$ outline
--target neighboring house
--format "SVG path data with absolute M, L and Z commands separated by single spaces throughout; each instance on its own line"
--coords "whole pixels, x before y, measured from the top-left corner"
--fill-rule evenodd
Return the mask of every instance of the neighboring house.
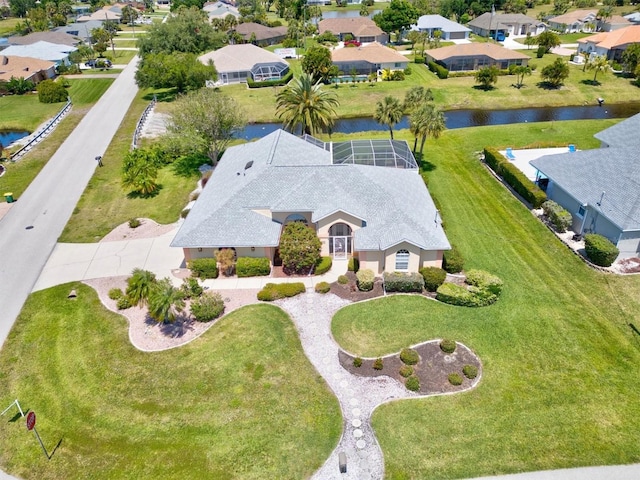
M 54 44 L 44 41 L 40 41 L 29 45 L 14 45 L 7 48 L 2 51 L 2 55 L 11 56 L 28 57 L 52 62 L 57 66 L 62 64 L 71 65 L 68 58 L 70 53 L 77 50 L 77 48 L 66 45 Z
M 107 5 L 89 15 L 84 15 L 77 18 L 77 22 L 81 22 L 96 21 L 103 22 L 109 20 L 120 22 L 121 16 L 121 8 L 118 6 Z
M 577 233 L 595 233 L 605 236 L 619 248 L 621 258 L 636 257 L 640 255 L 640 188 L 637 183 L 640 176 L 640 113 L 596 134 L 595 137 L 602 142 L 601 148 L 556 155 L 544 156 L 529 163 L 538 170 L 538 182 L 546 191 L 548 198 L 558 203 L 573 215 L 573 230 Z
M 256 82 L 281 79 L 289 72 L 289 64 L 278 56 L 273 53 L 251 44 L 227 45 L 219 50 L 211 51 L 197 58 L 206 65 L 212 60 L 218 73 L 218 81 L 224 84 L 245 83 L 249 77 Z
M 387 271 L 417 272 L 423 266 L 441 266 L 443 251 L 450 248 L 435 206 L 421 177 L 407 142 L 386 140 L 341 142 L 328 145 L 311 137 L 299 138 L 281 129 L 257 141 L 228 148 L 170 245 L 184 249 L 185 260 L 204 257 L 213 257 L 219 248 L 234 248 L 238 257 L 266 257 L 272 262 L 279 257 L 278 247 L 283 226 L 290 222 L 301 221 L 315 230 L 322 244 L 321 255 L 345 261 L 353 256 L 359 257 L 360 269 L 371 269 L 377 274 Z
M 332 60 L 333 64 L 337 66 L 339 70 L 347 74 L 351 73 L 354 69 L 360 75 L 375 73 L 385 69 L 392 70 L 403 70 L 407 68 L 408 64 L 408 59 L 394 50 L 375 42 L 357 47 L 348 47 L 336 49 L 331 52 Z
M 621 16 L 617 15 L 613 15 L 612 17 L 598 23 L 599 30 L 605 32 L 609 32 L 617 30 L 633 25 L 633 23 L 627 19 Z
M 412 27 L 413 30 L 417 30 L 421 32 L 426 32 L 430 38 L 433 38 L 434 32 L 438 31 L 442 32 L 441 40 L 447 41 L 452 40 L 467 39 L 471 30 L 464 26 L 438 15 L 423 15 L 418 19 L 417 24 Z
M 51 43 L 72 46 L 77 46 L 81 40 L 63 31 L 45 31 L 43 32 L 35 32 L 23 36 L 19 35 L 15 35 L 8 38 L 9 45 L 29 45 L 41 41 L 45 41 Z
M 508 69 L 509 65 L 526 65 L 531 57 L 517 51 L 508 49 L 493 43 L 467 43 L 469 44 L 454 45 L 425 51 L 427 61 L 433 61 L 445 67 L 450 71 L 471 71 L 491 66 L 495 66 L 501 69 Z
M 625 15 L 624 18 L 631 22 L 633 24 L 640 24 L 640 12 L 635 12 L 628 15 Z
M 210 21 L 215 18 L 224 20 L 228 15 L 231 15 L 237 19 L 239 19 L 241 15 L 236 7 L 222 2 L 218 1 L 216 2 L 209 2 L 205 3 L 202 9 L 206 12 Z
M 540 34 L 546 29 L 546 25 L 542 22 L 522 14 L 493 14 L 490 12 L 486 12 L 468 23 L 468 27 L 476 34 L 480 36 L 495 38 L 500 34 L 514 36 L 525 36 L 529 33 L 533 36 Z
M 71 23 L 65 26 L 56 27 L 53 31 L 66 33 L 80 39 L 86 43 L 91 43 L 91 33 L 93 29 L 98 28 L 102 28 L 103 22 L 94 20 L 80 23 Z
M 349 18 L 334 18 L 321 20 L 318 24 L 319 35 L 329 31 L 337 36 L 340 41 L 344 41 L 346 36 L 350 35 L 357 41 L 361 43 L 366 43 L 377 42 L 385 45 L 389 41 L 389 36 L 370 19 L 366 17 L 351 17 Z
M 629 45 L 640 43 L 640 25 L 633 25 L 622 29 L 609 32 L 603 32 L 578 40 L 578 53 L 584 54 L 588 56 L 592 54 L 600 56 L 605 56 L 609 59 L 619 61 L 624 51 Z
M 556 17 L 548 18 L 549 29 L 562 33 L 591 32 L 596 29 L 596 24 L 597 10 L 575 10 Z
M 23 78 L 36 84 L 43 80 L 54 78 L 56 74 L 55 70 L 56 64 L 49 61 L 25 57 L 0 55 L 0 81 L 9 81 L 12 77 L 19 78 Z
M 287 27 L 283 26 L 277 27 L 270 27 L 251 22 L 244 23 L 238 24 L 233 30 L 242 36 L 243 39 L 247 42 L 251 42 L 261 46 L 271 45 L 279 43 L 287 36 Z

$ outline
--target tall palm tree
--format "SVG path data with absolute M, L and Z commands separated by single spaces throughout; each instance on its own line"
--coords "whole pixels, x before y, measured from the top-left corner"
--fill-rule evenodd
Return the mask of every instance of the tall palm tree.
M 593 81 L 591 81 L 595 84 L 598 73 L 602 72 L 605 73 L 610 69 L 610 66 L 607 59 L 605 55 L 601 55 L 596 57 L 591 61 L 587 62 L 586 69 L 595 71 Z
M 403 106 L 405 111 L 410 112 L 415 110 L 421 107 L 425 103 L 433 100 L 433 95 L 431 89 L 420 86 L 414 86 L 406 93 Z
M 129 297 L 132 305 L 147 305 L 152 289 L 156 283 L 156 278 L 155 274 L 149 271 L 138 268 L 135 268 L 132 272 L 132 276 L 127 281 L 126 295 Z
M 173 286 L 169 278 L 165 278 L 155 283 L 148 301 L 149 315 L 158 322 L 167 323 L 171 323 L 175 321 L 176 315 L 184 310 L 185 305 L 183 292 L 179 289 Z
M 374 118 L 377 122 L 388 126 L 390 132 L 391 140 L 393 140 L 393 132 L 392 128 L 395 124 L 399 123 L 403 115 L 403 107 L 400 101 L 396 98 L 387 95 L 383 100 L 379 101 L 376 106 L 376 110 L 374 114 Z
M 335 108 L 340 105 L 334 92 L 321 90 L 319 81 L 314 84 L 310 75 L 305 73 L 295 80 L 276 96 L 277 117 L 283 119 L 283 126 L 294 133 L 300 124 L 302 133 L 312 135 L 322 130 L 332 128 L 336 115 Z
M 432 104 L 427 103 L 423 105 L 411 115 L 410 122 L 410 132 L 415 135 L 414 148 L 415 153 L 418 138 L 420 138 L 420 155 L 422 155 L 424 147 L 427 137 L 431 137 L 437 139 L 445 129 L 445 119 L 443 113 Z

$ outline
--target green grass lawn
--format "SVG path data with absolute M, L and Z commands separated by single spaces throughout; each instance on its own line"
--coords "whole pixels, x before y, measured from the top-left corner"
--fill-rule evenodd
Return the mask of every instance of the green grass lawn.
M 468 268 L 482 268 L 501 277 L 505 286 L 501 298 L 494 306 L 476 309 L 449 306 L 418 297 L 392 297 L 348 307 L 335 315 L 332 334 L 343 347 L 357 355 L 376 356 L 397 351 L 408 345 L 433 338 L 451 338 L 465 343 L 479 355 L 485 368 L 478 388 L 466 394 L 388 404 L 375 411 L 373 422 L 385 456 L 388 479 L 459 478 L 586 465 L 633 463 L 640 461 L 636 439 L 640 424 L 640 401 L 637 390 L 640 338 L 628 327 L 628 323 L 640 324 L 640 276 L 620 277 L 593 272 L 553 236 L 539 221 L 488 173 L 473 154 L 487 145 L 522 147 L 542 140 L 557 144 L 578 143 L 582 149 L 598 147 L 598 142 L 590 135 L 614 123 L 610 120 L 527 124 L 447 131 L 437 142 L 427 142 L 425 177 L 441 211 L 448 237 L 462 252 Z
M 61 444 L 49 462 L 32 434 L 25 430 L 23 420 L 10 421 L 14 412 L 0 418 L 0 461 L 2 469 L 25 479 L 133 479 L 148 478 L 181 479 L 189 478 L 296 479 L 309 477 L 326 459 L 339 440 L 342 425 L 338 402 L 304 355 L 293 323 L 281 309 L 267 305 L 250 306 L 230 314 L 198 339 L 182 347 L 163 352 L 143 353 L 129 344 L 127 320 L 105 309 L 92 289 L 78 282 L 37 292 L 29 298 L 0 354 L 0 401 L 3 407 L 18 398 L 23 408 L 37 412 L 37 429 L 50 453 L 59 440 Z M 78 292 L 77 300 L 66 299 L 71 288 Z
M 137 47 L 137 40 L 134 38 L 126 38 L 124 39 L 116 38 L 114 43 L 115 43 L 116 48 L 135 47 L 133 48 Z
M 42 123 L 54 116 L 60 110 L 63 103 L 57 104 L 43 104 L 39 102 L 37 94 L 27 94 L 23 95 L 9 95 L 0 97 L 0 130 L 24 130 L 32 132 Z
M 106 53 L 105 51 L 105 56 L 111 60 L 113 64 L 128 64 L 132 60 L 135 55 L 137 55 L 137 51 L 131 50 L 118 50 L 119 44 L 116 43 L 115 58 L 110 49 Z
M 147 198 L 128 196 L 128 191 L 121 187 L 121 167 L 123 158 L 129 150 L 134 130 L 138 120 L 150 100 L 148 92 L 139 92 L 109 147 L 103 157 L 103 167 L 96 170 L 63 232 L 59 241 L 64 242 L 96 242 L 116 226 L 134 217 L 144 217 L 151 218 L 162 224 L 174 222 L 179 218 L 180 212 L 188 202 L 188 193 L 196 187 L 197 176 L 177 176 L 171 166 L 165 167 L 159 171 L 158 182 L 161 186 L 159 193 L 155 197 Z
M 15 28 L 17 24 L 22 20 L 18 18 L 8 18 L 0 20 L 0 36 L 10 36 L 15 33 Z

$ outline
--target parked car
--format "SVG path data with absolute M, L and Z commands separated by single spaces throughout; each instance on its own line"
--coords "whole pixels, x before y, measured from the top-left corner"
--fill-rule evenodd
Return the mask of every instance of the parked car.
M 98 58 L 96 59 L 90 59 L 89 61 L 85 62 L 85 66 L 93 68 L 111 68 L 113 63 L 109 60 L 104 58 Z

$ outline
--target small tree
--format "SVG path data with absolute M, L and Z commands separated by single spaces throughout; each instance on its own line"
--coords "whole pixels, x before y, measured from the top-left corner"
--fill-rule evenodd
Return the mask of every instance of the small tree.
M 155 274 L 149 271 L 137 268 L 132 271 L 132 275 L 127 281 L 126 295 L 129 299 L 132 305 L 136 306 L 139 305 L 146 305 L 151 294 L 151 292 L 156 282 L 156 278 Z
M 485 67 L 477 71 L 475 75 L 475 81 L 481 85 L 484 90 L 488 90 L 492 88 L 492 85 L 496 84 L 498 79 L 499 72 L 498 68 L 492 65 L 493 66 Z
M 38 84 L 37 88 L 39 100 L 42 103 L 55 103 L 67 101 L 68 95 L 67 91 L 62 84 L 49 79 L 43 81 Z
M 22 95 L 33 90 L 35 87 L 34 83 L 21 77 L 17 78 L 17 77 L 12 76 L 6 84 L 6 89 L 11 93 L 18 95 Z
M 329 75 L 332 65 L 331 52 L 326 47 L 319 45 L 315 45 L 308 49 L 302 60 L 301 65 L 303 72 L 307 73 L 312 76 L 314 82 L 320 81 L 326 84 L 329 80 Z
M 295 273 L 308 273 L 319 262 L 320 258 L 321 243 L 315 231 L 301 222 L 291 222 L 285 226 L 280 239 L 280 256 L 282 260 L 285 271 Z
M 154 193 L 158 188 L 157 180 L 159 161 L 157 150 L 148 149 L 135 149 L 127 153 L 123 160 L 122 169 L 122 185 L 143 196 L 148 196 Z
M 594 70 L 594 77 L 592 81 L 595 85 L 597 76 L 600 72 L 604 73 L 608 72 L 611 68 L 605 55 L 600 56 L 596 56 L 593 60 L 589 61 L 586 65 L 587 70 Z
M 231 249 L 226 248 L 216 252 L 216 259 L 220 266 L 220 270 L 224 276 L 228 276 L 233 275 L 235 267 L 235 252 Z
M 561 43 L 559 35 L 549 30 L 546 30 L 536 37 L 535 36 L 536 43 L 541 47 L 545 47 L 545 52 L 550 52 L 551 48 L 559 46 Z
M 402 104 L 398 99 L 387 95 L 383 100 L 377 102 L 374 114 L 374 119 L 379 123 L 388 126 L 390 133 L 391 140 L 393 140 L 393 131 L 392 127 L 401 121 L 404 112 Z
M 153 287 L 149 296 L 148 302 L 149 314 L 152 318 L 158 322 L 167 323 L 171 323 L 175 321 L 177 314 L 184 310 L 185 304 L 183 294 L 181 290 L 173 286 L 169 278 L 164 278 L 156 283 Z
M 518 65 L 513 71 L 516 76 L 516 87 L 521 88 L 524 84 L 524 76 L 532 74 L 532 70 L 530 66 L 526 65 Z
M 557 58 L 553 63 L 543 68 L 541 72 L 541 75 L 544 81 L 550 85 L 556 88 L 560 86 L 563 82 L 569 75 L 569 69 L 568 65 L 564 62 L 562 58 Z
M 636 43 L 628 46 L 623 53 L 621 58 L 625 71 L 628 72 L 633 73 L 636 69 L 640 62 L 640 43 Z

